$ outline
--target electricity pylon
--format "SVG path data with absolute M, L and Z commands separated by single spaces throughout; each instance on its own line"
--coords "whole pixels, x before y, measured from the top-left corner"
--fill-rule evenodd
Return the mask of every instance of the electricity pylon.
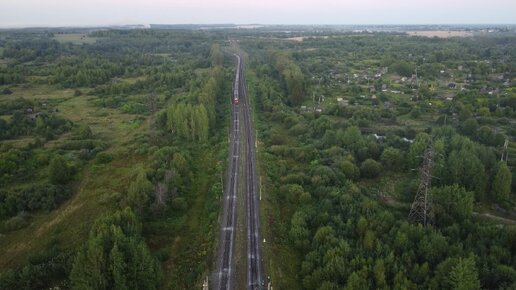
M 413 223 L 419 223 L 425 225 L 425 226 L 433 222 L 432 197 L 430 191 L 432 175 L 434 152 L 432 144 L 426 149 L 423 158 L 424 158 L 422 167 L 421 172 L 420 182 L 417 193 L 413 202 L 411 208 L 409 215 L 409 221 Z

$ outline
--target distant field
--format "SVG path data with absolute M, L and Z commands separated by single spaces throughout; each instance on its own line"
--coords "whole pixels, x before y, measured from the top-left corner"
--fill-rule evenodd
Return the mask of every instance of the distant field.
M 65 34 L 55 34 L 54 38 L 59 42 L 63 43 L 70 42 L 76 44 L 89 44 L 94 43 L 96 42 L 96 38 L 87 36 L 87 34 L 75 33 L 69 33 Z
M 457 37 L 468 37 L 473 36 L 473 32 L 463 31 L 448 31 L 438 30 L 432 31 L 434 30 L 431 30 L 427 31 L 410 31 L 406 32 L 411 36 L 415 36 L 434 37 L 442 38 Z
M 299 42 L 306 40 L 304 39 L 315 38 L 319 38 L 326 39 L 329 37 L 327 36 L 300 36 L 298 37 L 294 37 L 286 38 L 286 40 L 298 41 Z

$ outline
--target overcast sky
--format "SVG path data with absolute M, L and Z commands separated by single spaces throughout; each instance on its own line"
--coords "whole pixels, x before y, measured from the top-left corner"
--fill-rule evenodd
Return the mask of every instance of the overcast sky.
M 512 24 L 516 23 L 516 0 L 143 0 L 139 1 L 135 0 L 0 0 L 0 27 L 25 26 L 43 26 L 137 24 L 188 24 L 195 23 L 212 24 L 223 23 L 246 24 L 252 23 L 269 24 Z

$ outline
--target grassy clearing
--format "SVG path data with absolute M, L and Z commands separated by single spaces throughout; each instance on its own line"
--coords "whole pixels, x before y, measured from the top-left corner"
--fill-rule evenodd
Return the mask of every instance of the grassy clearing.
M 57 209 L 49 213 L 39 213 L 34 215 L 31 220 L 31 224 L 27 227 L 7 234 L 0 239 L 0 269 L 6 269 L 20 266 L 27 262 L 28 258 L 42 250 L 53 238 L 57 238 L 65 249 L 75 249 L 83 243 L 95 218 L 112 209 L 105 201 L 110 194 L 117 192 L 125 192 L 128 185 L 142 165 L 145 159 L 140 156 L 130 155 L 106 165 L 89 165 L 76 179 L 80 180 L 73 185 L 74 194 L 70 199 Z
M 14 100 L 20 98 L 24 98 L 30 100 L 35 100 L 42 101 L 40 100 L 57 101 L 67 99 L 73 97 L 74 90 L 70 89 L 56 89 L 55 87 L 48 85 L 25 84 L 23 85 L 18 85 L 11 87 L 13 93 L 9 95 L 3 95 L 0 97 L 0 101 L 5 101 Z
M 44 85 L 38 86 L 16 88 L 14 94 L 5 98 L 13 98 L 24 97 L 30 100 L 38 100 L 45 99 L 59 109 L 57 114 L 76 123 L 88 124 L 91 128 L 95 137 L 109 144 L 108 152 L 113 153 L 114 160 L 106 164 L 97 164 L 93 161 L 89 162 L 80 172 L 71 186 L 72 196 L 57 209 L 50 212 L 39 212 L 32 215 L 29 226 L 0 236 L 0 270 L 19 267 L 25 264 L 29 258 L 44 249 L 51 240 L 57 239 L 65 250 L 74 250 L 83 243 L 87 236 L 92 223 L 99 215 L 111 211 L 127 188 L 137 173 L 144 165 L 147 160 L 146 156 L 133 153 L 125 145 L 134 143 L 134 140 L 148 130 L 149 122 L 139 122 L 137 126 L 124 126 L 132 120 L 136 119 L 136 115 L 124 114 L 114 109 L 99 108 L 92 105 L 91 97 L 85 96 L 73 97 L 73 90 L 61 90 Z M 61 135 L 58 139 L 47 142 L 45 148 L 55 148 L 69 140 L 71 133 Z M 26 146 L 34 138 L 24 137 L 13 140 L 5 141 L 16 146 Z

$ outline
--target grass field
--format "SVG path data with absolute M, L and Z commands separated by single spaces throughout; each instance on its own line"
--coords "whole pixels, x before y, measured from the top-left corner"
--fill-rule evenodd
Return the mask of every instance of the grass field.
M 125 114 L 116 109 L 101 108 L 95 107 L 91 101 L 93 97 L 85 96 L 73 97 L 73 90 L 59 89 L 45 85 L 39 86 L 35 85 L 28 87 L 15 87 L 13 95 L 3 96 L 2 99 L 11 99 L 23 97 L 29 100 L 48 100 L 49 106 L 55 107 L 60 110 L 57 114 L 77 124 L 86 124 L 90 126 L 95 138 L 105 142 L 110 146 L 106 151 L 114 157 L 114 161 L 104 164 L 97 164 L 94 160 L 87 163 L 72 183 L 72 197 L 55 210 L 50 212 L 39 212 L 32 215 L 28 226 L 22 229 L 10 232 L 0 237 L 0 270 L 20 266 L 26 263 L 29 258 L 44 249 L 49 242 L 56 239 L 63 249 L 75 249 L 83 243 L 87 236 L 92 223 L 98 216 L 113 210 L 112 206 L 120 199 L 135 176 L 147 161 L 147 156 L 134 153 L 130 145 L 145 132 L 149 131 L 149 120 L 139 122 L 137 126 L 125 126 L 132 120 L 137 119 L 135 115 Z M 52 149 L 69 140 L 71 134 L 67 133 L 54 140 L 49 141 L 45 144 L 45 148 Z M 15 139 L 4 142 L 17 146 L 23 147 L 32 142 L 33 138 L 25 137 Z
M 468 37 L 473 36 L 473 32 L 463 31 L 457 31 L 437 30 L 430 30 L 426 31 L 411 31 L 407 32 L 408 35 L 413 36 L 434 37 L 440 38 L 459 37 Z

